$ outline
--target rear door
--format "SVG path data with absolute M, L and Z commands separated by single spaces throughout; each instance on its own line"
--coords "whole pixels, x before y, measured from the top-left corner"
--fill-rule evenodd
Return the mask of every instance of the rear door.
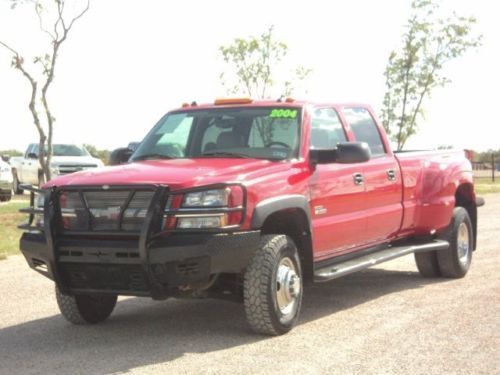
M 365 188 L 366 235 L 370 243 L 376 243 L 383 242 L 395 236 L 401 226 L 403 212 L 402 203 L 402 182 L 399 165 L 388 145 L 384 144 L 381 134 L 381 130 L 375 121 L 373 116 L 367 108 L 359 107 L 343 108 L 343 115 L 350 128 L 355 140 L 368 143 L 372 156 L 369 162 L 363 164 L 363 176 Z
M 363 164 L 344 164 L 332 163 L 330 164 L 318 164 L 310 180 L 310 189 L 311 197 L 310 201 L 313 227 L 314 254 L 315 260 L 320 260 L 345 251 L 351 248 L 359 247 L 367 242 L 365 231 L 366 224 L 364 194 L 364 185 L 356 181 L 355 176 L 362 174 Z M 338 143 L 347 141 L 347 136 L 336 111 L 332 108 L 318 108 L 313 111 L 311 119 L 311 139 L 310 148 L 315 149 L 333 149 Z

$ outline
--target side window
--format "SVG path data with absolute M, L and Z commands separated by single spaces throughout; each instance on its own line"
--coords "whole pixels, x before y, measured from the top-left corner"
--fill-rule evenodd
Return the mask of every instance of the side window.
M 38 144 L 34 144 L 31 146 L 31 150 L 28 151 L 28 153 L 32 153 L 37 155 L 38 157 L 39 153 L 39 146 Z
M 320 108 L 313 112 L 311 125 L 311 148 L 318 149 L 334 149 L 338 143 L 347 141 L 346 135 L 337 113 L 333 108 Z
M 343 111 L 346 119 L 350 126 L 352 131 L 354 134 L 356 141 L 365 142 L 369 145 L 372 156 L 379 156 L 385 154 L 385 149 L 377 126 L 368 110 L 364 108 L 345 108 Z
M 30 144 L 27 149 L 25 153 L 25 156 L 23 157 L 28 158 L 28 155 L 33 151 L 31 151 L 33 147 L 33 146 L 34 145 Z

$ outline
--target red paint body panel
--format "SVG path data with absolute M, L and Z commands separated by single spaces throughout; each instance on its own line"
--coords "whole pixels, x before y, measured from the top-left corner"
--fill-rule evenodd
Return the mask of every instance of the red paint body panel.
M 74 185 L 166 184 L 172 191 L 220 183 L 241 183 L 247 188 L 247 209 L 242 229 L 249 229 L 255 205 L 265 200 L 286 195 L 303 195 L 309 202 L 311 221 L 310 225 L 314 260 L 321 260 L 354 251 L 364 247 L 405 237 L 427 234 L 444 229 L 450 221 L 455 201 L 455 193 L 459 185 L 466 184 L 473 186 L 471 165 L 463 153 L 454 151 L 393 153 L 384 130 L 369 106 L 357 104 L 317 104 L 296 101 L 289 103 L 279 103 L 279 107 L 302 108 L 302 119 L 300 157 L 296 160 L 278 162 L 253 159 L 215 158 L 156 160 L 136 162 L 125 165 L 75 173 L 52 180 L 44 187 Z M 341 110 L 347 107 L 360 107 L 368 109 L 377 124 L 386 152 L 385 156 L 374 158 L 365 163 L 353 164 L 326 164 L 313 166 L 309 161 L 311 114 L 315 107 L 329 106 L 337 111 L 350 141 L 355 141 L 355 137 Z M 257 101 L 250 104 L 239 104 L 226 107 L 277 106 L 277 101 Z M 365 179 L 364 185 L 358 186 L 353 183 L 353 173 L 362 173 Z M 225 106 L 206 104 L 178 109 L 182 111 Z M 387 170 L 394 170 L 396 178 L 392 182 L 387 179 Z

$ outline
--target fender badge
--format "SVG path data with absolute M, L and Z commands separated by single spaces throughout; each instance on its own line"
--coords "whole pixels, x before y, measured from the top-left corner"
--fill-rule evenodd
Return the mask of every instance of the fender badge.
M 316 206 L 314 207 L 314 211 L 315 215 L 322 215 L 327 213 L 327 209 L 324 206 L 320 205 L 321 206 Z

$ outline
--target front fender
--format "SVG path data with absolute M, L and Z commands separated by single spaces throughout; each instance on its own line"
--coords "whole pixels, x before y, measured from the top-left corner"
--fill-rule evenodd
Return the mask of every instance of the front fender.
M 309 203 L 305 197 L 297 194 L 298 195 L 286 195 L 267 199 L 262 201 L 257 204 L 252 215 L 251 224 L 252 229 L 260 229 L 263 225 L 265 221 L 271 214 L 288 209 L 300 209 L 304 211 L 307 217 L 309 224 L 311 223 L 311 217 Z

